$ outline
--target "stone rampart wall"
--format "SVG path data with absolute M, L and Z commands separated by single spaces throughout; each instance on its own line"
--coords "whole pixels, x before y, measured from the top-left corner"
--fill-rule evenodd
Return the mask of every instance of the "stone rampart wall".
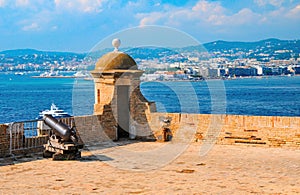
M 152 132 L 154 137 L 158 140 L 161 140 L 163 136 L 163 119 L 170 119 L 171 121 L 169 128 L 172 141 L 201 142 L 207 142 L 219 144 L 248 144 L 260 146 L 275 147 L 300 147 L 300 117 L 257 116 L 229 115 L 192 114 L 167 113 L 146 113 L 148 125 L 144 126 L 137 122 L 132 124 L 136 129 L 141 128 L 146 132 Z M 75 117 L 76 126 L 78 132 L 82 138 L 83 142 L 90 143 L 102 141 L 113 140 L 116 138 L 116 128 L 105 128 L 113 116 L 109 117 L 95 116 L 84 116 L 82 117 Z M 147 134 L 143 134 L 147 137 L 152 137 Z
M 158 141 L 163 139 L 163 129 L 162 127 L 164 119 L 170 119 L 171 122 L 169 126 L 170 131 L 168 133 L 174 142 L 206 142 L 214 144 L 227 144 L 231 145 L 242 144 L 248 144 L 269 147 L 289 147 L 300 148 L 300 117 L 256 116 L 230 115 L 189 114 L 171 113 L 154 113 L 146 113 L 148 125 L 142 125 L 137 122 L 132 124 L 137 126 L 134 128 L 148 128 L 143 130 L 145 132 L 152 132 L 152 135 L 145 134 L 146 138 L 151 138 L 155 137 Z M 114 126 L 115 122 L 112 115 L 105 115 L 76 116 L 74 119 L 77 131 L 83 143 L 87 145 L 97 144 L 98 143 L 117 139 L 117 128 Z M 0 125 L 0 157 L 4 157 L 10 154 L 10 137 L 7 125 Z M 41 145 L 46 142 L 48 136 L 40 136 L 42 137 L 26 138 L 22 146 L 26 149 L 28 143 L 35 142 Z M 31 150 L 26 150 L 26 153 L 30 153 Z M 36 149 L 32 147 L 33 153 Z
M 248 144 L 264 146 L 279 147 L 300 147 L 300 117 L 290 117 L 268 116 L 254 116 L 232 115 L 219 115 L 197 114 L 160 113 L 151 113 L 149 119 L 149 123 L 156 137 L 161 136 L 162 132 L 160 125 L 161 124 L 160 119 L 169 117 L 171 120 L 170 128 L 175 139 L 185 134 L 195 133 L 192 141 L 204 141 L 215 142 L 218 144 Z M 186 137 L 190 139 L 191 135 Z

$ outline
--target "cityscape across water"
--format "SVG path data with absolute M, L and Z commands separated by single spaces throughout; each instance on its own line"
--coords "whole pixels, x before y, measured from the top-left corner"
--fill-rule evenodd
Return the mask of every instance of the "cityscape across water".
M 229 80 L 211 80 L 192 82 L 187 81 L 161 82 L 143 82 L 141 85 L 142 92 L 148 100 L 156 102 L 157 112 L 179 112 L 183 113 L 224 114 L 251 115 L 284 116 L 300 116 L 300 76 L 284 77 L 276 76 L 278 77 L 250 78 L 245 78 Z M 0 123 L 7 123 L 17 121 L 32 120 L 37 118 L 40 111 L 51 108 L 50 107 L 53 102 L 60 108 L 73 115 L 88 115 L 93 113 L 94 95 L 94 82 L 85 80 L 72 78 L 67 79 L 57 78 L 32 78 L 31 75 L 19 75 L 0 73 Z

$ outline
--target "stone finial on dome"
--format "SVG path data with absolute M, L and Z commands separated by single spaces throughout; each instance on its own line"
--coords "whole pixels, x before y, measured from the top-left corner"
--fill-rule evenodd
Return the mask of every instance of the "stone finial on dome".
M 121 43 L 120 39 L 116 38 L 112 40 L 112 44 L 115 49 L 113 50 L 116 52 L 120 51 L 119 50 L 119 47 Z
M 97 72 L 107 71 L 116 70 L 120 71 L 123 70 L 127 70 L 125 71 L 132 70 L 138 70 L 137 65 L 133 58 L 127 54 L 119 51 L 118 49 L 121 43 L 120 39 L 116 38 L 112 40 L 112 44 L 115 48 L 115 50 L 111 52 L 105 54 L 99 58 L 95 65 L 95 69 L 92 71 Z

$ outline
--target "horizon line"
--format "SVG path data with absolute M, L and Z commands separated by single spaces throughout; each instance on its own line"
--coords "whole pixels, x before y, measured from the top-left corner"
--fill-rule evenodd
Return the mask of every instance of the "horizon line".
M 47 50 L 34 48 L 16 48 L 14 49 L 5 49 L 0 51 L 0 53 L 9 51 L 26 50 L 32 50 L 42 52 L 54 52 L 65 53 L 82 54 L 86 54 L 91 52 L 89 51 L 69 51 L 51 50 L 52 49 Z M 284 39 L 276 38 L 272 37 L 274 38 L 268 38 L 252 41 L 248 41 L 230 40 L 221 40 L 221 39 L 213 41 L 206 42 L 202 44 L 198 44 L 201 45 L 217 42 L 221 42 L 244 43 L 254 43 L 269 40 L 289 41 L 299 41 L 300 39 Z M 114 46 L 103 49 L 103 50 L 108 49 L 114 48 L 112 47 Z M 197 45 L 190 45 L 193 46 L 199 46 Z M 126 48 L 132 48 L 130 47 L 123 47 Z M 191 46 L 186 46 L 189 47 Z M 182 48 L 184 48 L 183 46 Z

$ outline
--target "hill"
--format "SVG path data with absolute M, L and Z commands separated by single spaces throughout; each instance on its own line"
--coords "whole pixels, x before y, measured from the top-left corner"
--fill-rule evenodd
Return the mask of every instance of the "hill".
M 220 40 L 199 45 L 181 48 L 162 48 L 154 47 L 132 48 L 122 48 L 122 52 L 123 50 L 134 58 L 149 60 L 150 59 L 159 59 L 165 62 L 166 56 L 173 56 L 172 60 L 185 60 L 185 58 L 181 56 L 181 53 L 188 53 L 208 51 L 212 57 L 225 57 L 231 60 L 238 58 L 255 58 L 261 61 L 267 61 L 271 59 L 282 59 L 299 58 L 300 50 L 300 40 L 281 40 L 273 38 L 254 42 L 238 42 L 224 41 Z M 8 50 L 0 52 L 0 65 L 5 63 L 14 64 L 23 64 L 30 63 L 43 64 L 44 62 L 48 62 L 52 63 L 56 61 L 60 62 L 65 61 L 82 61 L 87 55 L 95 60 L 104 54 L 113 50 L 111 49 L 105 49 L 89 53 L 60 52 L 54 51 L 40 51 L 32 49 L 18 49 L 16 50 Z

